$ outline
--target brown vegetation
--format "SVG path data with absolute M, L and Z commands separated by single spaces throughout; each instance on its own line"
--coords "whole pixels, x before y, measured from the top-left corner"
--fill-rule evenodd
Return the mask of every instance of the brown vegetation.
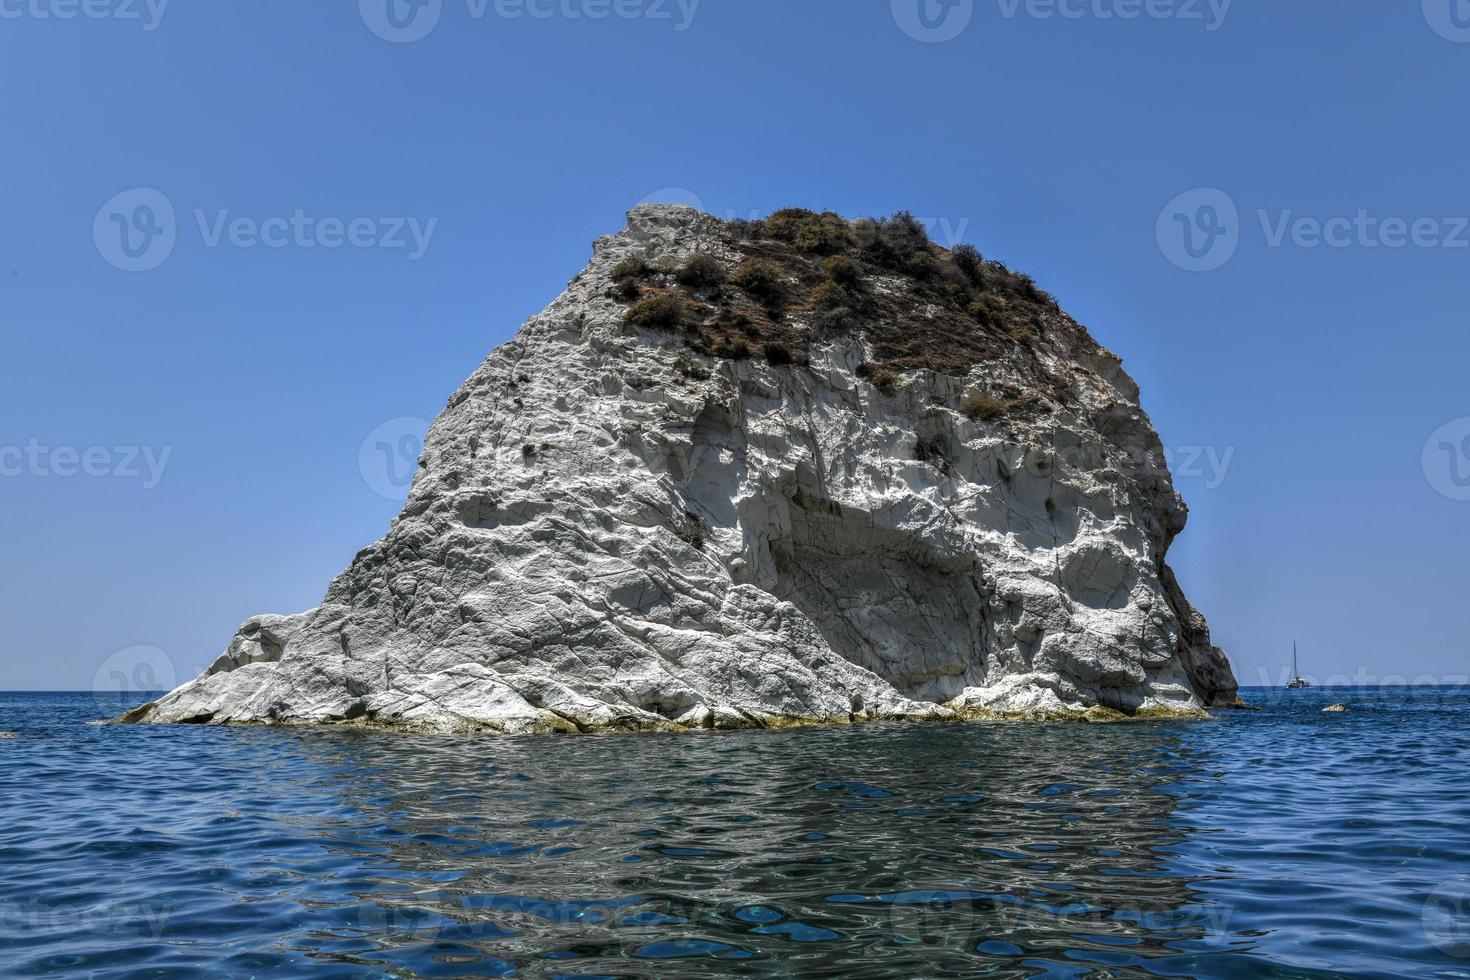
M 962 378 L 979 362 L 1004 362 L 1006 374 L 1060 402 L 1070 398 L 1067 381 L 1052 374 L 1059 354 L 1102 350 L 1035 282 L 965 244 L 949 251 L 930 242 L 923 225 L 908 214 L 849 222 L 834 214 L 795 208 L 778 211 L 762 221 L 727 222 L 727 244 L 741 256 L 733 271 L 712 255 L 698 254 L 679 268 L 652 269 L 641 259 L 624 260 L 614 271 L 614 297 L 634 302 L 626 315 L 628 322 L 649 328 L 682 330 L 690 347 L 703 354 L 737 360 L 761 353 L 769 364 L 807 364 L 811 344 L 860 329 L 872 353 L 857 373 L 883 393 L 895 393 L 904 372 L 925 370 Z M 1045 409 L 1036 396 L 1022 397 L 1020 389 L 973 395 L 959 407 L 973 418 L 991 420 Z M 1048 346 L 1054 350 L 1051 358 L 1038 356 Z
M 638 326 L 667 329 L 679 326 L 682 320 L 684 304 L 676 294 L 660 291 L 639 300 L 629 308 L 625 315 L 625 321 Z

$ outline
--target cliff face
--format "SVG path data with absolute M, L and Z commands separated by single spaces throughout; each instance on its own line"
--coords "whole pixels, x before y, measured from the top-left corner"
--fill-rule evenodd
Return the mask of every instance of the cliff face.
M 685 207 L 639 207 L 622 233 L 597 241 L 593 261 L 554 303 L 478 367 L 432 427 L 407 504 L 384 538 L 361 552 L 312 612 L 248 620 L 208 673 L 124 719 L 154 722 L 345 722 L 510 732 L 727 727 L 899 717 L 1094 717 L 1192 713 L 1236 699 L 1232 671 L 1163 561 L 1186 516 L 1135 388 L 1119 363 L 1027 279 L 967 252 L 945 253 L 903 220 L 855 224 L 793 210 L 756 224 L 725 223 Z

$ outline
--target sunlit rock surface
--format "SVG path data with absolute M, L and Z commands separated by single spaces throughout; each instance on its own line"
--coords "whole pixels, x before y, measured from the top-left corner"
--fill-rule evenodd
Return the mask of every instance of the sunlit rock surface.
M 943 249 L 925 248 L 940 270 L 861 261 L 848 312 L 835 316 L 810 297 L 822 281 L 821 256 L 683 207 L 638 207 L 623 232 L 597 241 L 592 261 L 563 294 L 476 369 L 432 427 L 407 504 L 383 539 L 363 550 L 309 613 L 249 619 L 206 674 L 123 718 L 149 722 L 380 724 L 420 729 L 519 732 L 719 728 L 895 718 L 1117 717 L 1189 714 L 1236 701 L 1232 671 L 1163 561 L 1170 541 L 1186 522 L 1154 432 L 1120 363 L 1044 297 L 1028 301 L 1000 266 L 958 280 Z M 717 259 L 726 276 L 751 254 L 775 263 L 787 281 L 784 311 L 776 314 L 732 284 L 686 289 L 670 274 L 698 252 Z M 686 323 L 665 330 L 626 323 L 631 300 L 652 295 L 682 296 Z M 646 262 L 641 289 L 614 292 L 614 269 L 627 258 Z M 954 311 L 990 293 L 1004 316 L 970 321 Z M 771 342 L 799 347 L 791 365 L 763 352 Z

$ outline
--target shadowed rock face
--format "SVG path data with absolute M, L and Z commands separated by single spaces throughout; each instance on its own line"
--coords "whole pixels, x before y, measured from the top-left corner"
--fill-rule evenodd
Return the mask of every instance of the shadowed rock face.
M 957 281 L 945 251 L 924 245 L 927 267 L 910 270 L 903 256 L 864 262 L 841 310 L 814 297 L 822 258 L 760 228 L 736 228 L 685 207 L 638 207 L 623 232 L 597 241 L 593 261 L 554 303 L 478 367 L 432 427 L 407 504 L 384 538 L 361 552 L 311 612 L 250 619 L 206 674 L 123 719 L 150 722 L 355 722 L 438 730 L 521 732 L 757 726 L 902 717 L 1116 717 L 1188 714 L 1236 700 L 1232 671 L 1163 560 L 1186 515 L 1163 463 L 1161 446 L 1120 363 L 1042 295 L 1008 291 L 1003 266 Z M 775 265 L 785 281 L 783 311 L 731 284 L 680 286 L 672 272 L 698 253 L 714 257 L 726 276 L 752 254 Z M 681 323 L 628 324 L 629 303 L 654 294 L 678 298 Z M 630 259 L 643 259 L 641 292 L 623 287 Z M 748 356 L 763 345 L 783 347 L 794 363 Z M 932 319 L 943 342 L 914 340 Z M 972 300 L 1000 289 L 982 310 Z

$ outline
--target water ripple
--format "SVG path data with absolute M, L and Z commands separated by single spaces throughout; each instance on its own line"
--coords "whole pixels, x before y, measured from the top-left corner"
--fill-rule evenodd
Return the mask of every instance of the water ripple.
M 1463 784 L 1470 740 L 1470 700 L 1451 692 L 1331 692 L 1354 710 L 1323 716 L 1326 694 L 1258 695 L 1264 709 L 1206 723 L 1115 726 L 891 725 L 760 733 L 503 740 L 300 730 L 112 727 L 86 724 L 109 710 L 88 695 L 0 695 L 0 772 L 7 819 L 0 826 L 0 939 L 8 972 L 34 974 L 329 976 L 975 976 L 1470 976 L 1470 802 Z

